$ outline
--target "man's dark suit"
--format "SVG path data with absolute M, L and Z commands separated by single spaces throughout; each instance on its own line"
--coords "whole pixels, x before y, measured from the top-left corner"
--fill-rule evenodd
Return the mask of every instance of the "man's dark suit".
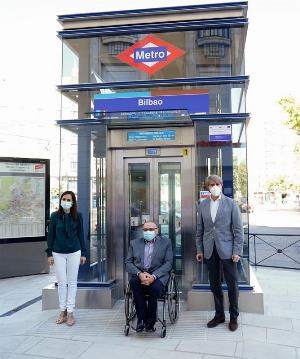
M 155 240 L 150 268 L 146 269 L 144 267 L 145 242 L 143 238 L 132 240 L 130 243 L 128 254 L 125 261 L 126 269 L 130 276 L 130 282 L 134 297 L 137 313 L 138 320 L 149 321 L 155 322 L 156 318 L 157 299 L 161 294 L 167 284 L 169 277 L 169 273 L 172 268 L 173 256 L 171 241 L 168 239 L 162 238 L 157 235 Z M 149 286 L 142 285 L 138 275 L 139 272 L 147 272 L 155 276 L 156 280 Z M 146 308 L 145 294 L 149 294 L 150 296 L 148 300 L 148 308 Z

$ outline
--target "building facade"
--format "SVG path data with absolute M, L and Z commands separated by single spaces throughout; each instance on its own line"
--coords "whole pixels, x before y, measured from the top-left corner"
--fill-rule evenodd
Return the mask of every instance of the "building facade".
M 183 293 L 208 287 L 208 279 L 205 264 L 195 263 L 196 204 L 208 195 L 204 183 L 207 175 L 218 174 L 224 179 L 224 195 L 234 198 L 244 210 L 247 206 L 247 164 L 246 131 L 249 115 L 246 111 L 246 93 L 249 79 L 244 72 L 244 51 L 247 29 L 247 1 L 233 3 L 189 6 L 58 16 L 62 29 L 59 33 L 62 43 L 62 83 L 57 87 L 62 95 L 61 119 L 57 122 L 61 129 L 61 191 L 72 187 L 77 193 L 80 210 L 83 215 L 87 246 L 89 250 L 88 261 L 80 273 L 81 286 L 103 288 L 113 301 L 122 296 L 127 277 L 124 268 L 124 260 L 130 240 L 140 235 L 142 223 L 153 219 L 159 226 L 161 234 L 171 238 L 174 251 L 174 269 L 178 276 Z M 243 257 L 239 267 L 241 286 L 249 287 L 248 234 L 248 214 L 246 209 L 242 215 L 246 233 Z M 73 169 L 71 176 L 63 171 L 71 160 Z

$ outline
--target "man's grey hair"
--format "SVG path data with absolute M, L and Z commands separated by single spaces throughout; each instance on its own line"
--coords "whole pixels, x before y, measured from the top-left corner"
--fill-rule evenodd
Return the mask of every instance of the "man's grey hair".
M 217 175 L 211 175 L 207 177 L 205 181 L 206 186 L 208 186 L 209 182 L 215 182 L 215 183 L 223 185 L 223 181 L 222 178 Z

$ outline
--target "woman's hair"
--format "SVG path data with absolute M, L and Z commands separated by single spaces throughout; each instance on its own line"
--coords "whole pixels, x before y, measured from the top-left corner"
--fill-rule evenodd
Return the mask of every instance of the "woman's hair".
M 60 197 L 59 204 L 58 214 L 62 216 L 64 213 L 64 211 L 61 205 L 61 201 L 63 197 L 64 196 L 68 194 L 71 195 L 73 204 L 71 208 L 70 209 L 70 213 L 72 217 L 74 220 L 77 219 L 78 216 L 77 205 L 76 197 L 73 191 L 66 191 L 62 193 Z

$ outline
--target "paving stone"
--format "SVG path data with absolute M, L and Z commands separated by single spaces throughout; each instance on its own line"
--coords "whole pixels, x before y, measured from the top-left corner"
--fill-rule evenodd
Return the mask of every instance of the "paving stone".
M 223 356 L 207 355 L 204 355 L 203 359 L 230 359 L 233 357 Z
M 287 318 L 282 318 L 271 316 L 257 314 L 243 313 L 242 316 L 242 323 L 248 325 L 270 328 L 286 330 L 291 330 L 292 328 L 292 323 L 291 319 Z
M 293 331 L 298 332 L 300 332 L 300 320 L 296 319 L 293 319 L 292 322 Z M 300 304 L 300 299 L 299 302 Z
M 236 346 L 236 342 L 224 341 L 218 341 L 217 343 L 213 340 L 202 340 L 196 341 L 186 340 L 182 340 L 176 349 L 177 351 L 188 352 L 195 352 L 201 354 L 208 354 L 233 356 L 235 352 Z
M 124 359 L 141 358 L 144 353 L 146 349 L 146 346 L 142 347 L 137 347 L 121 345 L 106 345 L 102 343 L 94 343 L 82 354 L 78 357 L 81 359 L 102 358 Z
M 192 353 L 179 352 L 169 351 L 154 349 L 147 349 L 141 358 L 142 359 L 193 359 L 203 359 L 203 355 L 202 354 Z
M 0 359 L 52 359 L 52 358 L 44 356 L 40 357 L 42 356 L 28 355 L 12 353 L 0 353 Z
M 291 359 L 297 359 L 296 352 L 295 348 L 277 345 L 270 344 L 266 344 L 252 341 L 245 341 L 245 342 L 237 344 L 237 348 L 234 356 L 246 359 L 284 359 L 282 358 Z
M 259 327 L 253 326 L 244 325 L 242 326 L 243 338 L 245 340 L 251 340 L 266 343 L 267 337 L 267 329 L 263 327 Z
M 174 350 L 175 350 L 178 345 L 179 345 L 180 341 L 175 339 L 168 339 L 166 340 L 161 338 L 157 335 L 154 336 L 155 333 L 150 333 L 150 337 L 140 337 L 142 338 L 134 337 L 127 337 L 128 340 L 123 341 L 122 344 L 130 346 L 140 346 L 149 348 L 153 349 Z
M 11 352 L 15 352 L 15 350 L 28 338 L 25 336 L 4 336 L 4 335 L 0 337 L 0 352 L 4 352 L 8 353 Z
M 51 358 L 56 358 L 73 359 L 77 358 L 85 351 L 86 351 L 91 344 L 87 342 L 79 341 L 75 341 L 63 339 L 45 338 L 26 352 L 26 354 L 39 356 L 47 356 Z
M 299 333 L 295 332 L 286 331 L 273 329 L 267 329 L 267 342 L 269 343 L 278 344 L 300 348 L 300 337 Z
M 15 353 L 24 353 L 29 350 L 34 346 L 38 344 L 38 343 L 42 341 L 42 338 L 38 337 L 27 337 L 27 339 L 22 342 L 17 348 L 15 351 Z

